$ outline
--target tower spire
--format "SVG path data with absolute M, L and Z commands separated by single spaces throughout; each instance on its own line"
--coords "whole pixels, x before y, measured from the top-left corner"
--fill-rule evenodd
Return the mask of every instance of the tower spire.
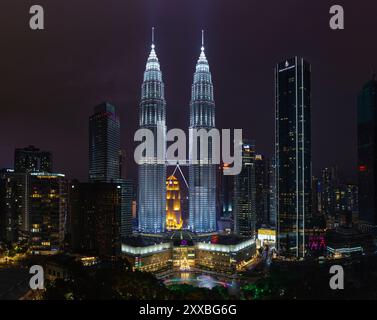
M 154 48 L 155 47 L 154 40 L 154 31 L 155 27 L 152 27 L 152 42 L 151 47 Z
M 204 31 L 202 28 L 202 42 L 200 43 L 202 43 L 201 47 L 201 51 L 204 51 Z
M 199 58 L 198 63 L 207 63 L 207 60 L 205 55 L 204 38 L 204 31 L 202 28 L 201 37 L 201 52 Z

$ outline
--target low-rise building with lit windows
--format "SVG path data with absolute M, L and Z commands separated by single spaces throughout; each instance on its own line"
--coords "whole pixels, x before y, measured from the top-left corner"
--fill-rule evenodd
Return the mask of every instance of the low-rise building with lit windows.
M 122 246 L 122 253 L 132 265 L 134 269 L 157 273 L 165 271 L 193 271 L 204 270 L 214 272 L 221 274 L 233 274 L 254 257 L 256 250 L 254 239 L 240 237 L 232 235 L 223 235 L 211 234 L 199 236 L 187 231 L 176 231 L 160 238 L 156 238 L 144 236 L 136 236 L 124 239 Z
M 28 207 L 27 214 L 25 218 L 24 224 L 29 235 L 29 241 L 31 250 L 35 253 L 52 252 L 56 252 L 62 247 L 64 239 L 67 208 L 67 183 L 64 175 L 44 172 L 34 172 L 29 174 L 28 189 L 27 187 L 28 196 Z
M 367 232 L 362 232 L 356 229 L 352 228 L 346 228 L 340 227 L 335 230 L 331 230 L 327 232 L 326 237 L 327 247 L 327 251 L 330 256 L 334 258 L 340 258 L 352 256 L 357 255 L 363 255 L 374 254 L 376 250 L 374 243 L 372 234 Z
M 262 247 L 265 245 L 275 245 L 276 241 L 276 230 L 272 228 L 259 228 L 257 234 L 257 245 L 258 247 Z
M 172 243 L 168 242 L 161 241 L 159 242 L 152 238 L 136 236 L 137 237 L 130 237 L 123 243 L 121 248 L 122 252 L 133 268 L 135 270 L 150 272 L 157 272 L 169 269 L 171 267 L 172 259 Z
M 86 256 L 66 254 L 57 254 L 48 257 L 44 262 L 43 266 L 45 273 L 45 279 L 48 281 L 54 281 L 58 279 L 66 280 L 71 279 L 72 274 L 72 270 L 76 269 L 79 265 L 87 269 L 85 270 L 90 270 L 94 268 L 101 263 L 98 257 Z
M 174 231 L 169 237 L 172 244 L 172 266 L 174 270 L 187 271 L 191 270 L 195 268 L 196 256 L 196 249 L 193 234 L 189 232 L 183 231 Z
M 232 274 L 236 272 L 243 264 L 251 260 L 255 253 L 255 239 L 242 238 L 233 236 L 219 236 L 216 241 L 202 242 L 198 242 L 196 245 L 196 267 L 203 269 L 221 273 Z

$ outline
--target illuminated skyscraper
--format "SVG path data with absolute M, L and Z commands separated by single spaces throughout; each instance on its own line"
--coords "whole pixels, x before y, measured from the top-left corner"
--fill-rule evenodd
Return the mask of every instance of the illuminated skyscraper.
M 191 231 L 199 233 L 216 231 L 216 165 L 212 163 L 212 144 L 210 138 L 208 145 L 208 157 L 204 158 L 200 154 L 203 149 L 197 148 L 198 159 L 192 159 L 193 153 L 192 147 L 196 145 L 196 141 L 194 141 L 193 130 L 203 129 L 208 132 L 215 127 L 215 106 L 212 80 L 208 62 L 204 50 L 204 44 L 202 39 L 201 53 L 197 62 L 193 80 L 190 107 L 190 155 L 189 178 L 189 223 Z
M 54 251 L 62 247 L 66 229 L 67 205 L 67 183 L 64 174 L 57 174 L 39 171 L 29 172 L 15 172 L 12 170 L 9 169 L 0 171 L 0 240 L 4 240 L 11 243 L 15 243 L 21 240 L 28 240 L 31 249 L 38 250 Z
M 181 198 L 179 180 L 174 176 L 172 175 L 167 178 L 166 183 L 166 192 L 167 190 L 166 199 L 166 230 L 177 230 L 182 229 L 183 221 L 181 215 Z
M 254 238 L 255 234 L 257 216 L 256 211 L 256 181 L 255 158 L 255 145 L 254 141 L 244 140 L 242 146 L 242 171 L 234 177 L 234 231 L 237 235 Z
M 326 215 L 334 215 L 336 210 L 336 191 L 339 185 L 337 170 L 336 166 L 331 167 L 322 169 L 321 190 L 321 211 Z
M 269 198 L 270 210 L 269 217 L 270 219 L 269 224 L 272 226 L 276 226 L 277 222 L 276 223 L 277 217 L 277 203 L 276 182 L 276 165 L 275 156 L 273 156 L 270 163 L 269 170 Z
M 310 119 L 311 97 L 311 65 L 303 59 L 298 57 L 294 57 L 277 64 L 275 71 L 276 127 L 275 151 L 276 163 L 277 213 L 277 225 L 278 237 L 277 242 L 279 253 L 283 255 L 299 257 L 305 257 L 306 231 L 311 214 L 311 124 Z
M 28 201 L 28 212 L 25 223 L 26 229 L 29 235 L 29 242 L 32 249 L 38 251 L 55 251 L 62 247 L 65 235 L 66 228 L 67 208 L 67 182 L 64 174 L 59 174 L 40 172 L 34 172 L 29 174 L 27 191 Z
M 155 150 L 153 155 L 139 164 L 138 179 L 138 210 L 139 230 L 144 233 L 161 233 L 165 231 L 166 211 L 166 166 L 164 157 L 166 145 L 166 103 L 164 95 L 164 86 L 159 61 L 156 54 L 152 35 L 152 41 L 151 50 L 146 65 L 142 87 L 139 124 L 141 129 L 148 129 L 153 132 L 155 139 Z M 157 154 L 157 143 L 162 147 L 162 151 L 160 155 Z M 158 134 L 161 139 L 157 142 Z
M 257 228 L 260 228 L 264 224 L 268 225 L 270 221 L 269 184 L 269 159 L 261 154 L 255 154 L 255 176 L 256 198 L 255 200 L 256 206 Z
M 27 212 L 29 200 L 27 188 L 30 174 L 22 172 L 16 172 L 12 169 L 2 169 L 0 172 L 0 241 L 6 241 L 10 243 L 14 243 L 25 238 L 23 237 L 23 233 L 28 233 L 27 225 L 28 211 Z

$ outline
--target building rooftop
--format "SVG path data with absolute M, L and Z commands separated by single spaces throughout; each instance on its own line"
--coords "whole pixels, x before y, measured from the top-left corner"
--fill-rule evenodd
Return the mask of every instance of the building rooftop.
M 163 238 L 156 238 L 147 236 L 137 235 L 139 236 L 134 236 L 126 237 L 122 239 L 122 243 L 129 246 L 136 247 L 146 247 L 162 243 L 164 243 L 168 242 L 168 240 Z

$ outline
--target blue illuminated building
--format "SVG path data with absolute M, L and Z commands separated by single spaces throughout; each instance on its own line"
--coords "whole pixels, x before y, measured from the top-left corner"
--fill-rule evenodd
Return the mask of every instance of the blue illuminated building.
M 160 159 L 157 155 L 157 146 L 153 155 L 139 164 L 138 173 L 138 211 L 139 231 L 143 233 L 161 233 L 165 231 L 166 203 L 166 168 L 165 159 Z M 165 154 L 166 142 L 166 102 L 164 96 L 164 86 L 158 58 L 155 51 L 154 41 L 152 35 L 152 41 L 151 50 L 146 65 L 142 87 L 139 124 L 140 128 L 151 130 L 156 138 L 158 132 L 162 134 L 162 141 L 160 141 L 164 149 L 162 154 Z
M 198 156 L 198 159 L 192 159 L 192 152 L 190 152 L 189 183 L 189 222 L 190 230 L 197 233 L 213 232 L 217 230 L 216 217 L 216 165 L 212 163 L 212 148 L 211 141 L 209 138 L 208 153 L 208 159 Z M 190 109 L 190 129 L 203 129 L 208 132 L 215 127 L 215 107 L 213 87 L 209 65 L 205 53 L 203 39 L 202 41 L 201 53 L 196 65 L 192 87 Z M 190 136 L 190 144 L 195 146 L 195 142 L 191 131 Z M 198 147 L 198 155 L 200 154 L 200 147 Z

